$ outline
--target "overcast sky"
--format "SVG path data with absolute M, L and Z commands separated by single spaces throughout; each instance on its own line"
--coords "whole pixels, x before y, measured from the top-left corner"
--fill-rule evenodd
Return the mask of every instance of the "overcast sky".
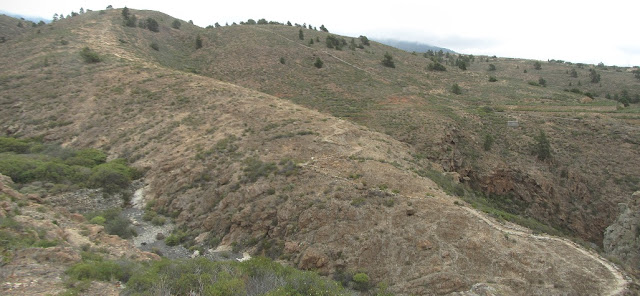
M 0 10 L 23 15 L 38 16 L 51 19 L 54 13 L 68 14 L 81 8 L 96 10 L 103 9 L 107 6 L 157 10 L 203 27 L 218 22 L 222 24 L 264 18 L 278 22 L 306 23 L 318 27 L 323 24 L 333 33 L 350 36 L 366 35 L 370 38 L 388 38 L 420 42 L 451 49 L 459 53 L 493 55 L 544 60 L 551 59 L 590 63 L 603 62 L 608 65 L 640 66 L 640 38 L 638 32 L 640 0 L 581 1 L 545 0 L 528 1 L 476 0 L 444 1 L 364 1 L 332 0 L 310 1 L 252 1 L 132 0 L 128 1 L 76 0 L 0 0 Z

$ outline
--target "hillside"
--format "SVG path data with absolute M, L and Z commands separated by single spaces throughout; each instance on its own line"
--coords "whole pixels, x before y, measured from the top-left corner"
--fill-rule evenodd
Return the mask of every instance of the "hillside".
M 204 47 L 196 52 L 182 51 L 183 60 L 191 60 L 192 64 L 176 63 L 171 59 L 157 59 L 163 64 L 179 69 L 185 69 L 260 91 L 361 124 L 411 145 L 414 150 L 414 159 L 426 158 L 441 165 L 445 171 L 457 173 L 462 181 L 490 198 L 491 202 L 513 213 L 533 217 L 581 239 L 601 246 L 604 230 L 617 216 L 617 203 L 626 201 L 637 188 L 640 177 L 637 171 L 639 134 L 637 127 L 639 107 L 637 103 L 625 108 L 619 103 L 604 97 L 621 97 L 624 89 L 631 99 L 640 94 L 640 84 L 629 69 L 549 62 L 542 62 L 540 70 L 534 69 L 535 61 L 486 57 L 470 57 L 465 72 L 452 64 L 463 57 L 452 55 L 446 72 L 428 71 L 430 59 L 398 50 L 374 42 L 363 48 L 336 50 L 327 48 L 324 41 L 329 33 L 303 29 L 305 41 L 298 40 L 298 28 L 274 25 L 258 26 L 235 26 L 210 29 L 203 32 Z M 540 130 L 545 133 L 551 145 L 552 158 L 546 161 L 537 160 L 533 145 Z M 396 68 L 383 67 L 380 62 L 387 51 L 394 57 Z M 590 83 L 589 67 L 602 77 L 599 83 Z M 317 57 L 325 63 L 321 70 L 312 66 Z M 461 94 L 456 96 L 450 90 L 454 83 L 460 86 Z M 518 128 L 507 128 L 506 121 L 520 121 Z M 493 144 L 485 150 L 484 143 L 488 136 Z M 546 87 L 538 85 L 540 77 L 546 81 Z M 576 70 L 576 78 L 570 76 L 570 70 Z M 285 65 L 279 62 L 280 57 L 284 57 Z M 495 70 L 489 71 L 489 65 L 494 65 Z M 492 75 L 496 82 L 488 81 Z
M 550 87 L 554 64 L 543 65 L 550 82 L 547 88 L 528 86 L 529 74 L 516 75 L 511 65 L 527 66 L 527 61 L 495 60 L 502 95 L 480 73 L 486 63 L 473 63 L 466 72 L 450 69 L 445 73 L 426 72 L 427 59 L 374 43 L 364 49 L 335 51 L 320 43 L 308 44 L 308 38 L 326 39 L 328 33 L 306 30 L 304 43 L 298 39 L 298 28 L 276 25 L 202 29 L 183 22 L 179 30 L 171 27 L 174 18 L 158 12 L 132 11 L 140 20 L 151 16 L 159 22 L 159 32 L 123 26 L 121 9 L 87 13 L 47 25 L 38 33 L 33 30 L 0 45 L 2 49 L 0 77 L 0 124 L 7 134 L 41 138 L 67 146 L 100 148 L 112 158 L 126 158 L 143 171 L 145 199 L 154 211 L 173 218 L 185 236 L 184 245 L 208 249 L 222 246 L 278 259 L 293 266 L 342 280 L 362 271 L 375 283 L 385 283 L 397 294 L 491 293 L 504 295 L 559 294 L 619 294 L 628 282 L 612 263 L 566 239 L 531 234 L 532 230 L 484 216 L 450 193 L 451 189 L 464 197 L 472 196 L 470 189 L 443 176 L 439 171 L 458 171 L 460 180 L 482 188 L 482 179 L 504 178 L 486 185 L 488 191 L 512 192 L 514 199 L 530 199 L 520 212 L 560 226 L 601 244 L 603 229 L 616 219 L 615 207 L 632 188 L 608 186 L 593 193 L 583 187 L 604 172 L 585 173 L 581 165 L 597 166 L 624 159 L 626 164 L 608 172 L 611 181 L 636 174 L 637 105 L 618 112 L 608 100 L 579 103 L 582 97 Z M 527 144 L 540 128 L 546 131 L 554 147 L 554 162 L 540 162 L 530 155 Z M 581 137 L 591 127 L 599 130 L 582 162 L 568 162 L 575 156 L 559 139 Z M 497 138 L 490 152 L 479 152 L 481 137 L 488 128 Z M 79 53 L 88 46 L 102 61 L 87 64 Z M 379 62 L 388 50 L 396 61 L 396 69 L 384 68 Z M 446 89 L 456 81 L 465 90 L 461 96 L 450 95 Z M 522 123 L 518 129 L 507 129 L 504 120 L 515 117 Z M 615 155 L 599 147 L 604 144 L 619 143 Z M 568 119 L 579 122 L 568 130 L 557 126 Z M 554 178 L 566 166 L 568 170 L 565 181 Z M 568 201 L 566 192 L 572 189 L 581 194 Z M 319 56 L 325 63 L 320 70 L 312 65 Z M 195 49 L 197 34 L 203 39 L 203 48 Z M 577 107 L 595 111 L 573 115 Z M 628 73 L 611 71 L 623 81 Z M 543 106 L 555 108 L 551 119 Z M 515 94 L 523 94 L 531 100 L 516 100 Z M 472 84 L 485 91 L 470 93 Z

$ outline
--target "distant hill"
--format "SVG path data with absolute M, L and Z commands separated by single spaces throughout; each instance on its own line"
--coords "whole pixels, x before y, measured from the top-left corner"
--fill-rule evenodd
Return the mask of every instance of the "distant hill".
M 423 43 L 417 42 L 406 41 L 391 39 L 373 39 L 380 43 L 400 49 L 410 52 L 426 52 L 429 50 L 436 51 L 436 52 L 441 50 L 445 52 L 455 53 L 455 51 L 445 48 L 435 46 Z
M 23 15 L 12 13 L 2 10 L 0 10 L 0 14 L 3 14 L 17 19 L 21 19 L 29 21 L 36 23 L 42 21 L 46 23 L 50 23 L 52 19 L 48 19 L 36 16 L 31 16 Z

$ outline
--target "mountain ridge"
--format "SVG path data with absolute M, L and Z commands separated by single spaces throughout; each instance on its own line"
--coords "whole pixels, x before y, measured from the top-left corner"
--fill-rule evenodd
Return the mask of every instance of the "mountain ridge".
M 390 38 L 373 38 L 373 40 L 381 43 L 387 45 L 410 52 L 424 53 L 428 51 L 438 52 L 438 51 L 442 50 L 443 52 L 456 53 L 456 52 L 447 48 L 436 46 L 422 42 L 402 40 Z

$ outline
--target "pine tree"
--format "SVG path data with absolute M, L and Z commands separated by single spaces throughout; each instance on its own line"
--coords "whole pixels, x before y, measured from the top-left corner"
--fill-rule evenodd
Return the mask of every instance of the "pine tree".
M 591 83 L 596 83 L 600 82 L 601 79 L 600 74 L 597 73 L 595 69 L 589 69 L 589 75 Z
M 202 48 L 203 44 L 203 43 L 202 39 L 200 35 L 197 35 L 196 40 L 196 49 L 198 49 Z
M 299 29 L 299 33 L 298 36 L 300 40 L 304 40 L 304 35 L 302 29 Z
M 122 15 L 125 20 L 127 20 L 128 19 L 130 15 L 129 13 L 129 9 L 125 6 L 122 11 Z
M 541 130 L 538 136 L 534 137 L 535 143 L 535 147 L 534 147 L 536 155 L 539 160 L 545 160 L 551 158 L 551 149 L 550 144 L 547 138 L 545 133 Z

